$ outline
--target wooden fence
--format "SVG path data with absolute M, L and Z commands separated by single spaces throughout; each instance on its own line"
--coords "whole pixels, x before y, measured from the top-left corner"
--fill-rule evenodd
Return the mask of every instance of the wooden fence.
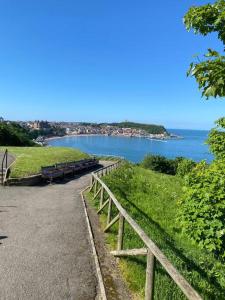
M 177 270 L 158 247 L 146 234 L 121 205 L 113 194 L 103 181 L 99 178 L 109 173 L 120 165 L 120 161 L 116 162 L 116 163 L 92 173 L 90 190 L 94 192 L 93 200 L 100 197 L 98 214 L 108 205 L 107 222 L 104 232 L 105 232 L 118 221 L 119 221 L 117 243 L 117 248 L 115 251 L 111 251 L 111 254 L 117 257 L 143 255 L 147 256 L 146 274 L 145 293 L 145 300 L 152 300 L 154 295 L 154 275 L 155 259 L 159 262 L 188 299 L 193 300 L 203 299 L 200 296 Z M 137 234 L 147 247 L 139 249 L 123 249 L 124 230 L 124 226 L 125 220 Z M 112 217 L 112 206 L 113 204 L 119 213 L 113 218 Z

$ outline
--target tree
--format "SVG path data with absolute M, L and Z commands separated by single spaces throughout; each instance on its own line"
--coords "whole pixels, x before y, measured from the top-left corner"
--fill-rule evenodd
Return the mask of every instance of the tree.
M 210 150 L 214 155 L 215 158 L 219 160 L 221 159 L 225 160 L 225 117 L 221 118 L 215 122 L 216 126 L 216 127 L 211 130 L 207 142 L 209 144 Z
M 225 258 L 225 227 L 224 223 L 225 217 L 225 118 L 223 117 L 216 121 L 216 127 L 211 130 L 208 140 L 209 147 L 215 158 L 213 162 L 209 165 L 204 162 L 198 163 L 185 178 L 185 183 L 183 199 L 180 200 L 179 219 L 179 223 L 182 227 L 182 231 L 189 235 L 200 247 L 204 248 L 213 253 L 224 262 Z M 203 94 L 206 98 L 213 97 L 225 97 L 225 56 L 212 49 L 208 49 L 208 53 L 204 54 L 205 60 L 191 63 L 188 75 L 195 77 Z M 197 7 L 192 7 L 184 17 L 184 22 L 188 30 L 193 29 L 195 33 L 205 35 L 214 32 L 218 33 L 218 37 L 225 46 L 225 0 L 218 0 L 213 4 L 209 4 Z
M 202 90 L 202 95 L 208 99 L 210 97 L 225 97 L 225 59 L 224 52 L 220 54 L 220 53 L 212 49 L 208 49 L 208 52 L 204 55 L 204 59 L 200 61 L 198 56 L 198 61 L 191 63 L 190 67 L 187 74 L 190 76 L 194 76 L 199 86 L 200 90 Z M 225 46 L 225 0 L 218 0 L 213 4 L 209 4 L 201 6 L 195 6 L 191 7 L 187 13 L 184 18 L 184 23 L 186 27 L 189 32 L 192 28 L 195 34 L 201 34 L 205 36 L 209 34 L 214 32 L 218 34 L 218 37 L 222 42 Z
M 28 131 L 20 126 L 19 124 L 13 123 L 8 123 L 10 124 L 4 123 L 0 123 L 0 145 L 5 146 L 33 146 L 36 144 L 30 139 Z

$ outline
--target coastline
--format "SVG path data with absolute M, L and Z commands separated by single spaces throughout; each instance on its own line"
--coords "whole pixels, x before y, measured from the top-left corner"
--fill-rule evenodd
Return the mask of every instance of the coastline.
M 46 143 L 47 142 L 51 140 L 54 140 L 73 137 L 78 137 L 95 136 L 104 136 L 109 137 L 107 136 L 113 137 L 117 137 L 134 138 L 143 138 L 151 140 L 158 140 L 162 141 L 173 140 L 178 140 L 183 138 L 184 137 L 176 136 L 170 136 L 162 138 L 156 137 L 140 136 L 136 136 L 120 135 L 116 135 L 98 134 L 78 134 L 80 135 L 75 134 L 71 134 L 71 135 L 58 136 L 46 138 L 45 139 Z
M 84 134 L 80 135 L 69 135 L 58 137 L 52 137 L 46 140 L 46 146 L 57 146 L 72 147 L 82 149 L 85 153 L 96 154 L 116 155 L 124 157 L 129 160 L 136 163 L 140 162 L 144 157 L 148 153 L 166 156 L 166 157 L 171 158 L 182 156 L 198 161 L 204 159 L 210 162 L 213 158 L 204 142 L 208 133 L 193 131 L 187 132 L 179 131 L 173 131 L 173 133 L 183 137 L 182 141 L 178 139 L 172 138 L 165 140 L 159 140 L 153 139 L 151 140 L 144 138 L 124 138 L 126 136 L 115 136 L 111 138 L 107 138 L 103 135 Z M 189 151 L 190 145 L 194 145 L 194 151 Z M 83 137 L 78 138 L 79 136 Z
M 80 135 L 74 134 L 70 134 L 72 135 L 57 136 L 53 137 L 45 138 L 45 141 L 47 141 L 59 139 L 70 137 L 78 137 L 83 136 L 81 137 L 88 136 L 107 136 L 109 135 L 101 134 L 78 134 Z
M 163 141 L 172 140 L 176 140 L 183 139 L 183 137 L 179 136 L 173 136 L 173 135 L 166 137 L 161 138 L 159 137 L 140 136 L 136 136 L 122 135 L 116 135 L 98 134 L 70 134 L 72 135 L 57 136 L 53 137 L 45 138 L 45 142 L 49 142 L 48 141 L 60 139 L 74 137 L 79 137 L 96 136 L 117 137 L 134 138 L 144 138 L 150 140 Z

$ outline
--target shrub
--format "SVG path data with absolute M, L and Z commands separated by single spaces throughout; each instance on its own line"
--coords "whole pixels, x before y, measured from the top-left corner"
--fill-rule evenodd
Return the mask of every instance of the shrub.
M 179 203 L 179 217 L 178 219 L 182 228 L 183 232 L 187 233 L 192 239 L 199 244 L 201 248 L 204 248 L 225 259 L 225 226 L 224 222 L 225 218 L 225 162 L 217 160 L 210 165 L 207 165 L 204 161 L 198 164 L 189 175 L 186 175 L 183 199 Z
M 192 161 L 194 160 L 187 159 L 183 159 L 178 163 L 176 173 L 177 175 L 182 177 L 186 175 L 191 172 L 196 165 L 196 162 Z
M 14 123 L 8 123 L 10 124 L 5 123 L 1 123 L 0 126 L 0 145 L 7 146 L 33 146 L 35 145 L 33 141 L 31 140 L 29 136 L 28 131 L 23 128 L 18 124 Z
M 222 118 L 216 121 L 216 128 L 212 129 L 209 135 L 208 142 L 211 152 L 215 155 L 215 160 L 208 166 L 205 161 L 200 163 L 186 176 L 183 199 L 180 202 L 179 220 L 183 231 L 190 235 L 191 238 L 200 245 L 200 247 L 205 248 L 217 255 L 221 258 L 225 259 L 225 227 L 224 223 L 225 217 L 225 118 Z
M 209 145 L 211 151 L 214 155 L 216 159 L 225 159 L 225 119 L 224 117 L 219 119 L 215 122 L 216 126 L 216 127 L 211 130 L 208 138 L 207 142 Z
M 178 157 L 174 159 L 167 159 L 166 157 L 158 155 L 146 155 L 144 159 L 141 164 L 142 167 L 158 172 L 167 174 L 174 175 L 176 174 L 178 165 L 183 159 L 182 157 Z

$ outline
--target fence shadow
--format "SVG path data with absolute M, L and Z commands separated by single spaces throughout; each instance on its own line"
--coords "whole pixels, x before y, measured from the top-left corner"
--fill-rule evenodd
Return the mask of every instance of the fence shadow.
M 0 236 L 0 240 L 2 240 L 8 238 L 8 236 Z M 0 246 L 2 244 L 0 241 Z
M 184 262 L 187 267 L 187 270 L 190 271 L 194 270 L 195 271 L 205 280 L 212 286 L 220 292 L 221 293 L 221 297 L 224 297 L 219 299 L 225 299 L 224 293 L 224 289 L 216 279 L 209 276 L 204 269 L 203 269 L 192 260 L 184 254 L 184 250 L 175 246 L 175 240 L 156 222 L 135 204 L 131 201 L 125 197 L 126 200 L 129 204 L 131 206 L 140 214 L 142 215 L 147 222 L 151 224 L 152 228 L 155 232 L 155 235 L 160 235 L 160 239 L 164 241 L 168 248 L 183 262 Z M 215 299 L 215 296 L 211 293 L 206 291 L 199 287 L 199 285 L 195 283 L 191 283 L 195 288 L 201 292 L 203 292 L 209 296 L 209 299 Z M 142 220 L 143 222 L 143 217 Z

